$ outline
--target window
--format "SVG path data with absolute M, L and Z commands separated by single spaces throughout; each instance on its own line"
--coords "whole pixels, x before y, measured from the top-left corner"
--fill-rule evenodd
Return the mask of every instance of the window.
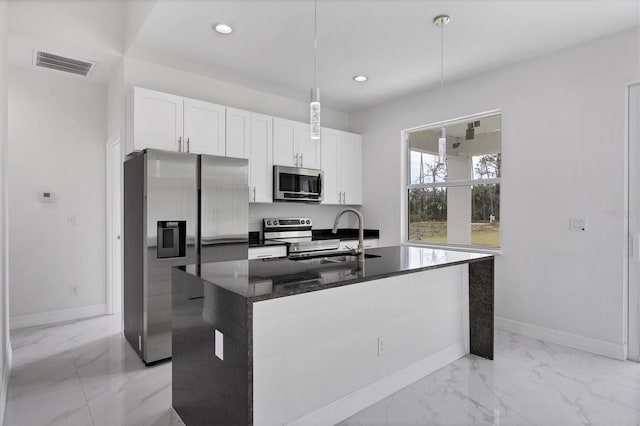
M 479 117 L 453 121 L 446 124 L 447 144 L 446 164 L 438 164 L 438 152 L 439 124 L 408 132 L 408 175 L 407 179 L 408 211 L 408 241 L 450 245 L 477 246 L 496 248 L 500 246 L 500 193 L 501 171 L 501 114 L 492 114 Z

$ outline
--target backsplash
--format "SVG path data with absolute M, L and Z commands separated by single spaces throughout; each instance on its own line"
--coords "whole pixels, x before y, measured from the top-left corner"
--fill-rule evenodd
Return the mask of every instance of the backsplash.
M 268 217 L 308 217 L 313 219 L 313 229 L 332 228 L 337 213 L 347 207 L 353 206 L 324 205 L 301 203 L 285 203 L 259 204 L 249 204 L 249 231 L 262 231 L 262 219 Z M 349 228 L 358 226 L 356 217 L 352 214 L 345 214 L 341 219 L 339 224 L 340 228 Z M 355 207 L 359 210 L 359 205 Z M 365 217 L 365 227 L 367 225 Z

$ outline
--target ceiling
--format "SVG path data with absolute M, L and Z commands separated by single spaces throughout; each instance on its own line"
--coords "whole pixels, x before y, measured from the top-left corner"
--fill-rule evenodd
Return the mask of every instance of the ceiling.
M 445 29 L 445 81 L 450 82 L 524 59 L 637 26 L 640 21 L 640 0 L 318 0 L 318 80 L 324 106 L 346 112 L 362 109 L 438 85 L 440 68 L 440 32 L 432 23 L 433 16 L 443 13 L 451 15 L 452 21 Z M 107 82 L 123 55 L 141 59 L 306 102 L 313 82 L 313 0 L 9 0 L 9 63 L 30 67 L 34 49 L 99 62 L 89 80 Z M 228 37 L 217 34 L 210 27 L 216 22 L 226 22 L 235 29 Z M 357 74 L 368 74 L 369 81 L 358 85 L 351 78 Z
M 122 57 L 125 30 L 124 21 L 125 1 L 115 0 L 11 0 L 8 7 L 9 23 L 8 58 L 11 65 L 31 67 L 34 48 L 59 55 L 99 62 L 92 73 L 90 81 L 107 82 L 114 71 L 116 62 Z M 60 73 L 58 71 L 41 69 L 42 72 Z M 82 77 L 65 74 L 76 79 Z
M 524 59 L 637 26 L 640 20 L 640 2 L 636 0 L 463 0 L 429 1 L 407 0 L 318 0 L 318 36 L 319 84 L 324 105 L 346 112 L 361 109 L 438 85 L 440 69 L 440 32 L 432 23 L 433 16 L 444 13 L 451 15 L 452 21 L 445 29 L 445 81 L 459 79 Z M 306 101 L 313 81 L 313 0 L 158 0 L 127 52 L 128 56 L 183 69 L 249 87 Z M 218 22 L 226 22 L 234 28 L 233 34 L 224 37 L 212 31 L 211 25 Z M 352 76 L 363 73 L 369 76 L 369 82 L 358 84 L 352 81 Z

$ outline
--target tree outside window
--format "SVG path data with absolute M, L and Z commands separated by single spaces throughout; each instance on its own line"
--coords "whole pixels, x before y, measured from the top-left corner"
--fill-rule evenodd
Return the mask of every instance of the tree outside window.
M 421 129 L 409 133 L 409 181 L 407 185 L 409 218 L 408 241 L 453 245 L 500 247 L 500 188 L 502 160 L 500 149 L 501 141 L 500 114 L 489 116 L 447 124 L 447 160 L 445 164 L 438 164 L 437 150 L 438 126 Z

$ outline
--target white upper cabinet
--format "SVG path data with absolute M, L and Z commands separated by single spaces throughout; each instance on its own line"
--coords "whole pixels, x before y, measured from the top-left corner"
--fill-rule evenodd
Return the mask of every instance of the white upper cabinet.
M 226 126 L 225 111 L 225 106 L 164 93 L 152 90 L 135 87 L 133 91 L 133 127 L 127 137 L 133 139 L 127 143 L 127 153 L 152 148 L 173 151 L 217 155 L 224 156 L 226 152 L 226 139 L 225 130 Z
M 297 150 L 300 156 L 300 167 L 312 169 L 321 169 L 321 141 L 312 139 L 310 137 L 310 125 L 307 123 L 298 123 L 296 138 L 296 144 Z
M 341 175 L 340 180 L 341 189 L 343 193 L 343 204 L 356 205 L 362 204 L 362 139 L 361 135 L 354 134 L 345 132 L 341 132 L 339 163 L 340 163 L 340 171 Z
M 323 174 L 323 204 L 341 204 L 342 198 L 341 189 L 339 185 L 339 154 L 340 132 L 332 129 L 322 128 L 321 133 L 322 137 L 321 158 L 321 162 Z
M 249 159 L 250 157 L 251 118 L 251 112 L 232 108 L 227 108 L 226 115 L 226 156 L 231 157 Z
M 135 87 L 127 96 L 126 154 L 148 148 L 249 159 L 249 201 L 255 203 L 271 203 L 273 199 L 273 165 L 323 170 L 323 204 L 362 204 L 362 141 L 359 135 L 322 127 L 321 141 L 310 139 L 309 124 L 278 118 L 142 88 Z
M 133 95 L 133 139 L 132 150 L 141 150 L 149 148 L 177 151 L 181 148 L 183 133 L 183 97 L 135 87 Z
M 288 166 L 293 167 L 298 167 L 299 155 L 296 150 L 295 138 L 296 128 L 296 122 L 278 118 L 273 118 L 273 163 L 276 165 Z
M 322 128 L 322 168 L 324 176 L 324 195 L 323 204 L 341 204 L 358 205 L 362 204 L 362 144 L 360 135 L 330 129 Z
M 187 98 L 184 98 L 184 130 L 182 151 L 203 154 L 225 156 L 226 152 L 226 137 L 225 130 L 226 126 L 225 111 L 225 106 Z
M 273 164 L 294 167 L 320 169 L 321 164 L 320 141 L 310 139 L 310 133 L 309 124 L 277 118 L 273 118 Z
M 255 113 L 251 113 L 250 131 L 249 186 L 250 201 L 258 203 L 270 203 L 273 199 L 273 126 L 273 117 Z

